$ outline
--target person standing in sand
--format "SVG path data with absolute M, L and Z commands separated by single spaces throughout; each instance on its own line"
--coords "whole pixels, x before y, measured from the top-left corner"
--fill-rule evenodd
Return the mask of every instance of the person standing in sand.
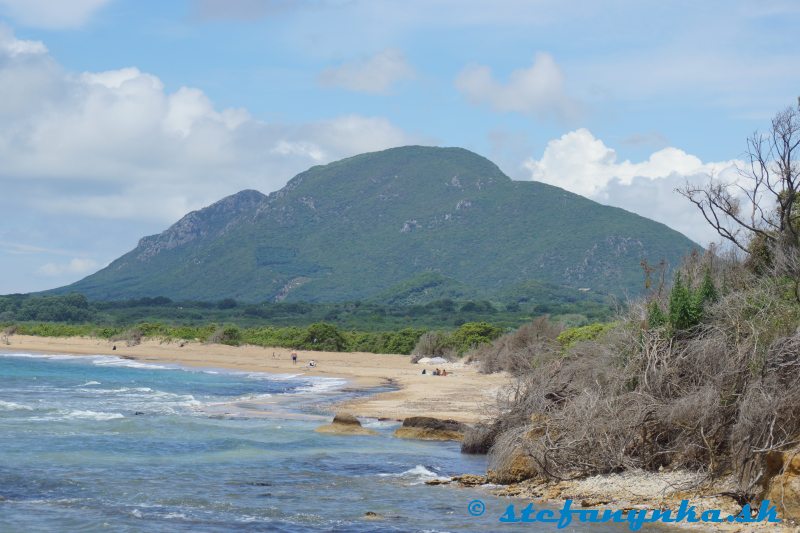
M 294 364 L 298 363 L 297 362 L 297 353 L 293 351 L 291 354 L 292 362 Z

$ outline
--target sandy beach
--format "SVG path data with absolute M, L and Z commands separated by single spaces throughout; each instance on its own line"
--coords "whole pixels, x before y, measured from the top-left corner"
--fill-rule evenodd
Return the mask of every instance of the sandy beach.
M 35 352 L 86 355 L 114 355 L 152 363 L 170 363 L 189 366 L 246 371 L 342 378 L 348 380 L 351 387 L 368 388 L 391 384 L 399 389 L 345 402 L 337 408 L 361 417 L 401 419 L 411 416 L 428 416 L 451 419 L 471 423 L 489 417 L 487 408 L 493 405 L 497 391 L 507 383 L 509 378 L 502 374 L 483 375 L 474 367 L 457 363 L 439 364 L 438 368 L 447 368 L 448 376 L 431 376 L 430 371 L 437 366 L 411 364 L 407 355 L 305 351 L 298 351 L 298 364 L 292 363 L 289 349 L 246 346 L 207 345 L 190 341 L 183 346 L 176 342 L 145 341 L 135 346 L 128 346 L 123 342 L 114 343 L 102 339 L 83 337 L 56 338 L 14 335 L 9 338 L 10 344 L 0 346 L 3 351 Z M 311 369 L 307 363 L 313 359 L 318 364 Z M 429 369 L 426 375 L 421 374 L 423 368 Z

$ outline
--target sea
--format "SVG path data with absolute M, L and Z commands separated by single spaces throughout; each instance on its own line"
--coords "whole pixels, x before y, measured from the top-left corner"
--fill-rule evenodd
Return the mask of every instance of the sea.
M 341 436 L 316 433 L 314 429 L 330 420 L 335 402 L 376 391 L 352 391 L 343 380 L 149 364 L 108 355 L 82 356 L 0 352 L 0 532 L 55 531 L 173 532 L 272 531 L 278 532 L 467 531 L 555 531 L 554 525 L 498 523 L 498 518 L 512 500 L 493 497 L 485 491 L 444 485 L 430 486 L 424 482 L 465 473 L 485 473 L 486 457 L 460 454 L 458 443 L 402 440 L 391 437 L 397 422 L 363 419 L 364 426 L 377 430 L 378 436 Z M 604 531 L 625 531 L 616 526 Z

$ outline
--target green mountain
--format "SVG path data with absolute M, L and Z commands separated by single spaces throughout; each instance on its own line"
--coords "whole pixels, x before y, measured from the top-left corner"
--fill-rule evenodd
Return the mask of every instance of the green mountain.
M 267 196 L 255 191 L 242 191 L 201 210 L 190 213 L 161 234 L 143 238 L 137 247 L 95 274 L 54 292 L 82 292 L 90 298 L 108 300 L 163 295 L 177 300 L 320 301 L 377 300 L 402 303 L 419 303 L 440 298 L 508 298 L 530 286 L 554 285 L 617 294 L 641 292 L 643 279 L 640 260 L 676 262 L 696 245 L 681 234 L 661 224 L 620 209 L 604 206 L 556 187 L 536 182 L 511 181 L 493 162 L 464 149 L 411 146 L 364 154 L 310 169 L 294 177 L 284 188 Z

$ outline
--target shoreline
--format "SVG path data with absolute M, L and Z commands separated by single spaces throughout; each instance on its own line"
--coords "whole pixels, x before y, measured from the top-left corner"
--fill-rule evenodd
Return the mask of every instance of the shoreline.
M 292 366 L 289 349 L 248 346 L 207 345 L 194 342 L 163 342 L 149 340 L 133 346 L 110 342 L 103 339 L 84 337 L 42 337 L 15 335 L 9 338 L 11 345 L 0 345 L 0 352 L 114 356 L 152 364 L 173 364 L 189 368 L 213 368 L 226 370 L 343 379 L 348 383 L 340 388 L 367 392 L 363 396 L 330 404 L 333 412 L 345 412 L 364 418 L 399 420 L 412 416 L 427 416 L 452 419 L 471 424 L 489 416 L 486 407 L 493 405 L 497 390 L 510 381 L 508 376 L 479 374 L 476 369 L 455 362 L 437 365 L 448 369 L 449 377 L 421 376 L 421 369 L 431 367 L 409 363 L 409 356 L 365 353 L 297 351 L 299 363 Z M 567 499 L 573 499 L 579 508 L 590 509 L 616 508 L 627 509 L 658 508 L 676 508 L 682 498 L 687 498 L 702 509 L 718 508 L 733 513 L 737 512 L 736 503 L 720 494 L 720 485 L 699 487 L 697 472 L 629 472 L 562 482 L 538 482 L 531 480 L 505 485 L 490 484 L 485 476 L 456 476 L 448 482 L 431 484 L 452 484 L 501 496 L 538 502 L 558 507 Z M 781 524 L 746 524 L 713 524 L 720 531 L 766 531 L 800 532 L 797 524 L 785 522 Z M 671 524 L 683 530 L 706 529 L 708 524 Z M 389 384 L 396 390 L 373 393 L 369 391 Z M 247 409 L 268 410 L 269 406 L 251 402 Z M 311 358 L 318 362 L 318 367 L 309 368 L 307 363 Z
M 397 389 L 335 403 L 332 408 L 361 417 L 401 420 L 411 416 L 427 416 L 473 423 L 489 417 L 488 407 L 493 406 L 497 391 L 510 381 L 508 376 L 497 374 L 480 374 L 476 368 L 459 363 L 439 364 L 438 368 L 446 368 L 449 376 L 441 377 L 420 374 L 423 368 L 430 370 L 436 367 L 409 363 L 408 355 L 378 354 L 359 352 L 325 352 L 294 350 L 298 355 L 298 363 L 293 365 L 290 358 L 292 350 L 284 348 L 268 348 L 250 345 L 234 346 L 193 342 L 146 340 L 134 346 L 92 337 L 42 337 L 23 335 L 11 335 L 8 345 L 0 345 L 0 351 L 74 355 L 105 355 L 126 358 L 146 363 L 175 364 L 188 367 L 211 368 L 238 371 L 345 379 L 349 388 L 365 391 L 390 384 Z M 312 359 L 318 363 L 316 367 L 309 367 L 308 362 Z

